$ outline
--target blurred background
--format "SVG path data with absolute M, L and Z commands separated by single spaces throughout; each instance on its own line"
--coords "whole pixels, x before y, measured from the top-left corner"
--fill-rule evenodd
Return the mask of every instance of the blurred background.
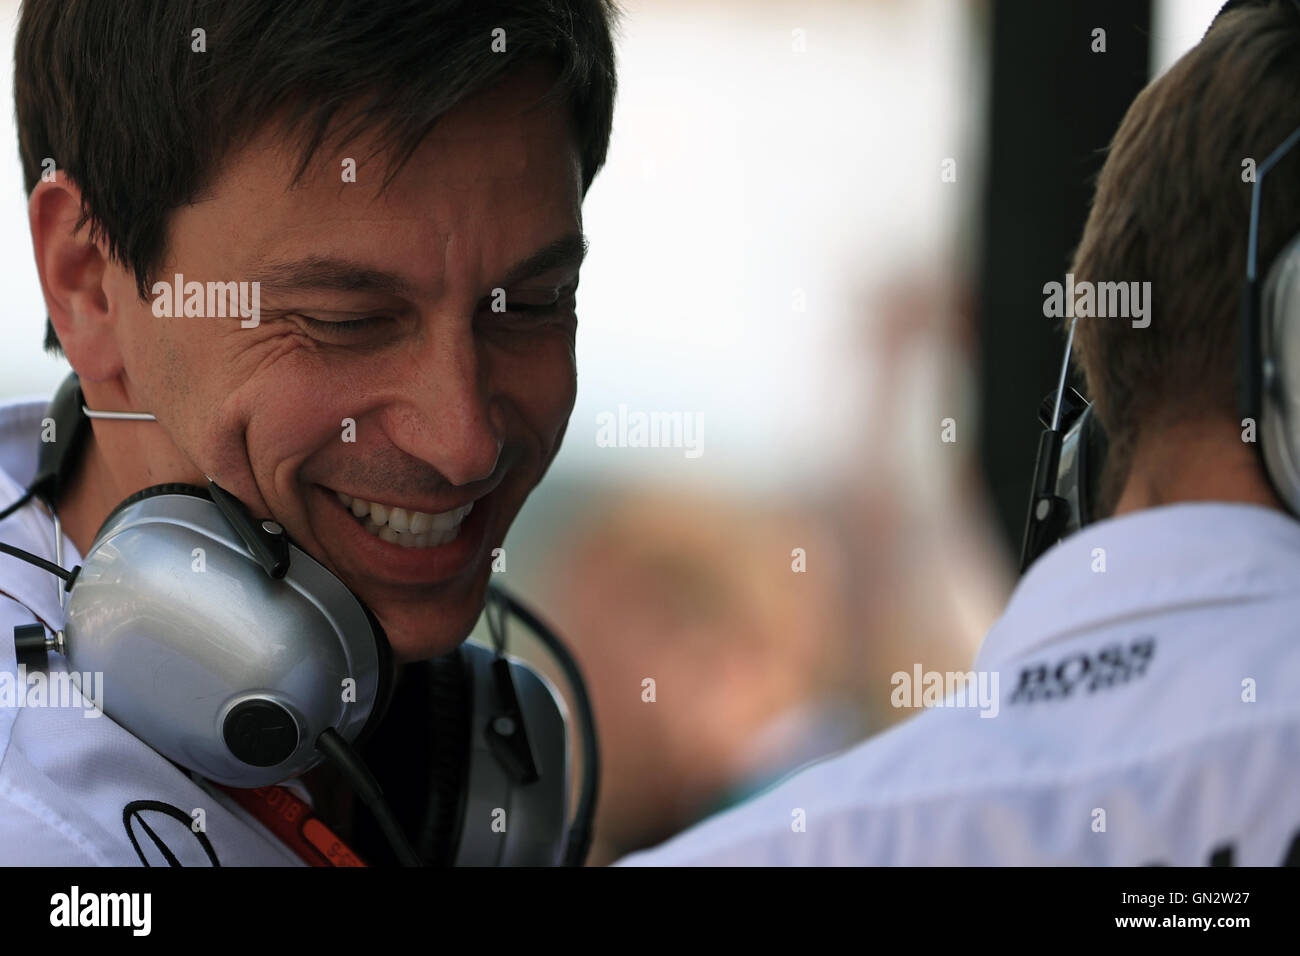
M 501 583 L 530 602 L 571 644 L 587 676 L 599 727 L 603 763 L 593 865 L 655 843 L 809 762 L 879 732 L 913 712 L 890 708 L 890 675 L 899 670 L 964 670 L 1011 592 L 1037 437 L 1036 407 L 1059 375 L 1062 340 L 1041 313 L 1043 283 L 1062 278 L 1084 221 L 1102 152 L 1134 94 L 1201 38 L 1221 0 L 623 0 L 618 100 L 610 154 L 583 207 L 591 247 L 579 295 L 579 397 L 563 449 L 508 537 Z M 41 351 L 45 311 L 32 258 L 12 110 L 12 52 L 17 0 L 0 0 L 0 38 L 9 57 L 0 85 L 8 119 L 0 131 L 1 399 L 51 393 L 67 370 Z M 524 635 L 511 646 L 562 680 Z

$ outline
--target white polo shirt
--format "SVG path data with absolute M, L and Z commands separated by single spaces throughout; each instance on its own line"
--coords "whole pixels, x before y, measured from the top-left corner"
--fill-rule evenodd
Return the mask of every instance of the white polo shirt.
M 169 853 L 180 865 L 303 865 L 303 861 L 225 793 L 197 782 L 90 704 L 73 687 L 69 696 L 51 690 L 69 687 L 64 658 L 50 654 L 51 675 L 34 676 L 17 668 L 12 628 L 39 621 L 52 630 L 62 627 L 58 577 L 0 552 L 0 865 L 167 866 Z M 35 473 L 46 399 L 0 405 L 0 511 L 19 498 Z M 53 522 L 41 505 L 31 502 L 0 522 L 0 540 L 54 561 Z M 64 566 L 70 569 L 82 560 L 75 545 L 64 535 Z M 305 800 L 308 794 L 299 782 L 285 784 Z M 111 710 L 112 685 L 102 690 Z M 93 678 L 86 691 L 95 698 L 97 683 Z
M 1244 504 L 1186 503 L 1144 510 L 1091 525 L 1050 550 L 1027 572 L 975 657 L 974 676 L 999 689 L 994 707 L 968 689 L 933 706 L 874 738 L 787 777 L 749 802 L 710 819 L 653 849 L 630 855 L 615 865 L 1116 865 L 1300 865 L 1300 523 L 1278 511 Z M 909 701 L 915 674 L 879 692 Z

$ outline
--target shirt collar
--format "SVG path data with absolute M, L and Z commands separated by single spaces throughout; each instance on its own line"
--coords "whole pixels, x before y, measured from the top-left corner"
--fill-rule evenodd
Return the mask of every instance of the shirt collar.
M 0 511 L 19 498 L 36 471 L 42 423 L 48 406 L 48 399 L 16 401 L 0 406 Z M 61 582 L 52 574 L 10 555 L 0 555 L 0 595 L 7 596 L 26 607 L 53 630 L 63 626 L 63 615 L 58 596 Z M 48 560 L 54 561 L 53 523 L 43 505 L 33 500 L 0 522 L 0 539 Z M 70 569 L 83 560 L 72 539 L 63 533 L 63 567 Z M 0 640 L 12 637 L 1 633 Z
M 976 656 L 975 668 L 986 671 L 1057 641 L 1131 617 L 1200 604 L 1256 600 L 1294 592 L 1300 582 L 1300 522 L 1279 510 L 1252 504 L 1217 502 L 1187 502 L 1141 510 L 1088 525 L 1043 554 L 1020 580 L 1002 616 L 986 636 Z
M 0 474 L 6 475 L 24 490 L 36 473 L 39 443 L 41 439 L 41 423 L 47 413 L 49 399 L 24 398 L 0 405 Z M 7 484 L 3 490 L 7 493 Z

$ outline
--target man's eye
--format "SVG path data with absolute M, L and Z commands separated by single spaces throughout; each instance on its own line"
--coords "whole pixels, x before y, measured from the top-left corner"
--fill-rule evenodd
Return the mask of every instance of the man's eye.
M 311 327 L 329 333 L 340 334 L 359 331 L 375 327 L 387 321 L 388 316 L 375 316 L 352 320 L 336 321 L 328 321 L 315 319 L 309 316 L 299 314 L 299 318 Z
M 520 314 L 524 315 L 543 314 L 554 310 L 561 300 L 557 298 L 549 301 L 531 302 L 519 299 L 493 300 L 488 300 L 485 306 L 484 311 L 490 314 L 499 315 Z
M 513 302 L 507 303 L 506 313 L 515 313 L 527 315 L 544 315 L 553 312 L 558 307 L 559 299 L 551 302 L 535 304 Z
M 488 317 L 505 317 L 514 316 L 524 319 L 545 319 L 569 307 L 573 302 L 574 289 L 567 289 L 554 298 L 547 301 L 537 302 L 530 302 L 518 299 L 508 299 L 503 303 L 504 308 L 494 308 L 490 299 L 484 311 Z

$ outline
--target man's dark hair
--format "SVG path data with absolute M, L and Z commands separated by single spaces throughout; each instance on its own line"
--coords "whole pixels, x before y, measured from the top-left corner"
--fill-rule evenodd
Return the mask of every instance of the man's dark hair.
M 525 61 L 544 57 L 557 67 L 557 80 L 548 95 L 568 102 L 582 165 L 583 195 L 606 159 L 616 87 L 612 30 L 620 14 L 614 0 L 97 0 L 24 0 L 16 38 L 14 87 L 21 160 L 28 194 L 36 187 L 48 157 L 79 187 L 82 197 L 81 226 L 89 223 L 92 238 L 103 238 L 112 258 L 134 273 L 141 298 L 146 299 L 152 273 L 165 258 L 169 213 L 192 199 L 211 181 L 228 152 L 280 115 L 302 148 L 296 183 L 326 140 L 343 144 L 371 132 L 391 159 L 384 185 L 389 183 L 443 114 Z M 56 355 L 63 351 L 48 320 L 44 348 Z M 194 52 L 196 30 L 202 30 L 206 52 Z

